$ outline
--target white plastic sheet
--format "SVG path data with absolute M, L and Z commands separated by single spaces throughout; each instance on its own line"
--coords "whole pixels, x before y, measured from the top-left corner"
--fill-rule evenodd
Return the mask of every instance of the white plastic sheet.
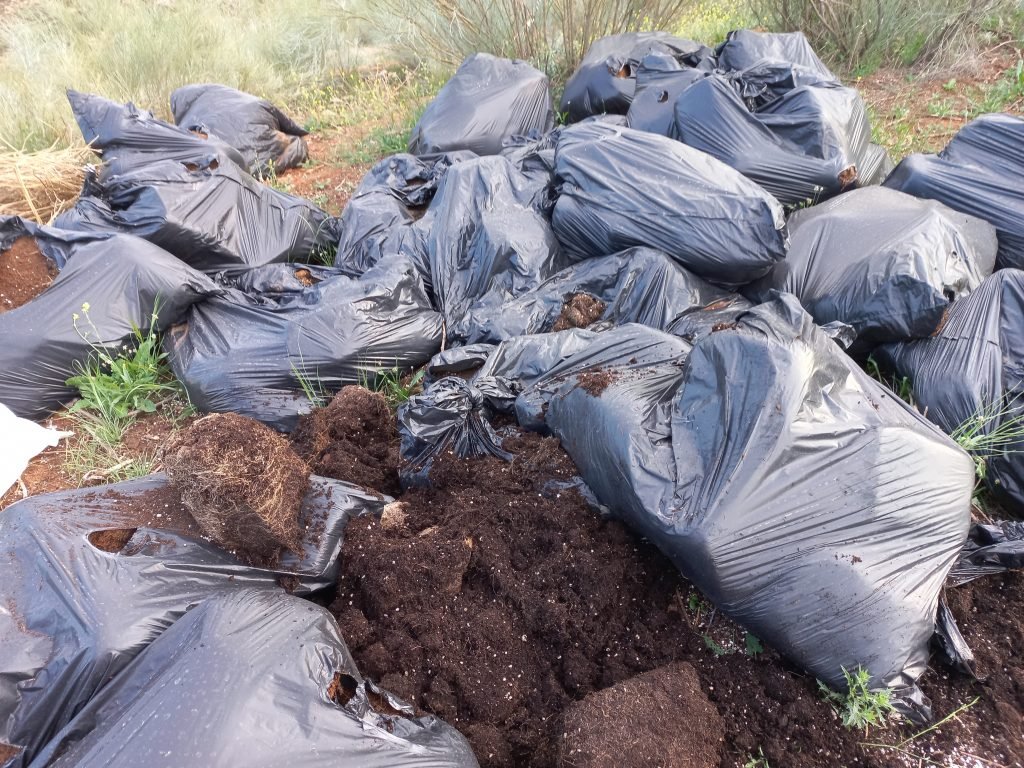
M 32 459 L 47 447 L 56 446 L 62 438 L 69 437 L 72 433 L 44 427 L 32 421 L 17 416 L 8 408 L 0 402 L 0 495 L 6 493 L 18 480 Z

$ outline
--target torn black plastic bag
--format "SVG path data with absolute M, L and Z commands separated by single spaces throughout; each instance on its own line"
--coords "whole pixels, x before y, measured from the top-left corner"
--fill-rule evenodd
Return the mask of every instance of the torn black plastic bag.
M 711 329 L 692 343 L 643 326 L 629 325 L 598 334 L 589 347 L 553 370 L 518 397 L 520 423 L 545 424 L 559 439 L 600 501 L 661 549 L 726 615 L 833 687 L 844 687 L 843 668 L 869 670 L 872 686 L 911 687 L 927 666 L 939 594 L 968 532 L 974 476 L 972 460 L 946 436 L 869 377 L 819 329 L 791 295 L 740 313 L 735 323 Z
M 544 134 L 554 126 L 554 117 L 548 77 L 524 61 L 499 58 L 486 53 L 476 53 L 466 58 L 452 77 L 429 104 L 413 129 L 409 142 L 409 152 L 420 156 L 457 150 L 470 150 L 479 155 L 495 155 L 501 152 L 504 138 L 536 131 Z
M 839 83 L 839 78 L 828 69 L 818 57 L 802 32 L 781 33 L 759 32 L 747 29 L 730 32 L 726 39 L 716 50 L 718 71 L 731 74 L 743 98 L 751 110 L 762 107 L 798 87 L 823 83 Z
M 1013 422 L 1024 417 L 1024 310 L 1024 270 L 1001 270 L 984 280 L 974 292 L 951 306 L 945 323 L 933 338 L 879 347 L 873 354 L 879 365 L 911 380 L 915 404 L 949 435 L 962 428 L 975 433 L 979 444 L 978 456 L 986 465 L 985 479 L 988 486 L 1002 503 L 1019 515 L 1024 514 L 1024 438 L 1014 437 Z M 1001 444 L 986 447 L 984 437 L 1001 429 L 1010 433 Z
M 978 578 L 1008 571 L 1024 569 L 1024 521 L 1016 520 L 1007 520 L 984 524 L 978 523 L 972 524 L 968 539 L 964 546 L 959 559 L 950 574 L 950 582 L 958 586 Z
M 462 458 L 490 455 L 509 461 L 513 455 L 501 449 L 501 440 L 491 426 L 490 419 L 494 411 L 489 399 L 494 397 L 505 402 L 507 410 L 517 393 L 507 381 L 494 379 L 484 382 L 483 388 L 472 385 L 458 377 L 450 376 L 432 383 L 420 394 L 414 395 L 400 407 L 397 415 L 401 446 L 400 478 L 403 486 L 430 485 L 430 473 L 436 456 L 451 452 Z
M 392 263 L 379 265 L 359 279 L 339 275 L 323 281 L 275 306 L 237 291 L 195 306 L 183 324 L 172 329 L 165 342 L 173 372 L 186 388 L 193 405 L 203 412 L 237 412 L 286 431 L 293 428 L 299 414 L 308 412 L 312 405 L 306 395 L 335 391 L 345 385 L 373 382 L 380 373 L 422 365 L 441 348 L 442 317 L 431 308 L 416 269 L 409 263 Z
M 336 622 L 325 609 L 298 598 L 246 589 L 212 595 L 179 619 L 134 660 L 47 747 L 32 765 L 178 768 L 182 766 L 288 768 L 355 766 L 362 768 L 474 768 L 478 765 L 467 742 L 457 731 L 432 715 L 416 716 L 413 707 L 361 678 Z
M 190 305 L 221 292 L 219 287 L 211 280 L 153 244 L 125 235 L 75 233 L 31 225 L 16 219 L 0 220 L 0 249 L 6 249 L 20 232 L 30 232 L 44 254 L 66 260 L 65 266 L 45 291 L 22 306 L 0 314 L 0 400 L 18 416 L 38 420 L 78 394 L 65 383 L 100 349 L 112 352 L 135 343 L 135 328 L 146 334 L 154 323 L 160 332 L 184 317 Z
M 461 321 L 473 302 L 490 292 L 499 301 L 509 300 L 532 289 L 569 264 L 562 251 L 547 219 L 532 206 L 534 189 L 527 178 L 504 157 L 496 156 L 464 161 L 450 168 L 440 184 L 426 215 L 415 226 L 425 232 L 425 244 L 434 298 L 450 327 Z
M 158 119 L 152 113 L 137 107 L 132 103 L 120 104 L 100 96 L 68 90 L 67 95 L 72 111 L 86 143 L 104 158 L 104 174 L 115 175 L 127 172 L 151 162 L 163 160 L 176 160 L 180 162 L 207 162 L 213 157 L 228 161 L 247 171 L 249 166 L 239 152 L 215 136 L 203 136 Z
M 600 38 L 591 44 L 577 69 L 566 83 L 558 112 L 567 115 L 569 122 L 578 122 L 590 116 L 606 113 L 626 115 L 636 90 L 636 71 L 642 59 L 650 54 L 662 54 L 694 68 L 706 60 L 710 66 L 713 58 L 711 49 L 696 42 L 676 37 L 665 32 L 629 32 Z
M 310 261 L 314 255 L 332 252 L 338 239 L 336 220 L 306 200 L 277 191 L 261 183 L 236 166 L 213 159 L 184 163 L 173 160 L 152 162 L 125 173 L 86 181 L 85 195 L 73 209 L 56 219 L 57 226 L 99 231 L 119 231 L 142 237 L 155 243 L 197 269 L 212 273 L 219 272 L 238 273 L 251 267 L 290 260 Z M 103 205 L 91 203 L 89 196 L 102 199 Z
M 28 764 L 37 752 L 135 656 L 192 606 L 219 590 L 260 587 L 281 600 L 280 579 L 299 595 L 332 587 L 336 579 L 345 523 L 351 516 L 381 511 L 385 500 L 344 483 L 314 476 L 300 512 L 300 530 L 305 531 L 301 554 L 285 553 L 275 569 L 249 567 L 196 532 L 167 529 L 163 520 L 191 520 L 162 474 L 101 487 L 34 496 L 10 506 L 0 518 L 0 554 L 9 568 L 0 590 L 0 687 L 0 740 L 25 749 L 15 765 Z M 113 551 L 112 539 L 122 546 Z
M 252 174 L 260 177 L 298 166 L 308 160 L 308 148 L 303 137 L 308 133 L 277 107 L 266 100 L 224 85 L 214 84 L 191 84 L 176 89 L 170 96 L 171 111 L 178 126 L 202 135 L 214 135 L 238 151 L 244 160 L 245 166 Z
M 939 155 L 914 154 L 904 159 L 884 182 L 884 186 L 899 190 L 918 197 L 937 200 L 954 209 L 988 221 L 996 227 L 999 241 L 997 268 L 1024 268 L 1024 189 L 1019 182 L 1024 168 L 1024 119 L 1007 115 L 986 115 L 967 124 Z
M 334 264 L 352 276 L 361 275 L 381 260 L 401 252 L 404 240 L 408 235 L 407 227 L 420 218 L 433 197 L 441 180 L 452 164 L 477 157 L 473 152 L 464 151 L 420 158 L 409 154 L 397 154 L 379 161 L 364 177 L 342 212 L 337 225 L 340 234 Z
M 560 271 L 533 290 L 512 299 L 492 293 L 475 302 L 461 321 L 448 329 L 449 337 L 464 343 L 499 342 L 512 337 L 587 326 L 595 322 L 617 325 L 634 322 L 665 330 L 679 314 L 734 296 L 730 292 L 712 285 L 689 272 L 677 262 L 657 250 L 639 247 L 608 256 L 585 260 Z M 586 302 L 586 316 L 581 316 L 572 303 L 581 300 Z
M 662 250 L 698 276 L 727 287 L 736 287 L 761 277 L 785 256 L 787 241 L 782 205 L 763 188 L 708 154 L 661 136 L 593 121 L 563 130 L 556 154 L 556 173 L 562 189 L 553 213 L 552 225 L 564 249 L 575 259 L 611 254 L 635 246 L 643 245 Z
M 785 205 L 819 201 L 838 194 L 857 183 L 859 159 L 867 149 L 870 132 L 863 103 L 855 91 L 838 86 L 794 91 L 772 105 L 781 108 L 804 109 L 812 114 L 790 114 L 783 111 L 762 118 L 762 113 L 750 113 L 731 83 L 721 76 L 709 76 L 687 87 L 675 101 L 673 137 L 720 160 L 759 184 Z
M 708 72 L 696 69 L 681 67 L 673 57 L 653 55 L 644 58 L 639 65 L 636 76 L 636 91 L 627 114 L 627 125 L 632 128 L 675 139 L 675 104 L 679 96 L 694 83 L 708 76 Z
M 789 219 L 790 247 L 786 259 L 778 263 L 770 275 L 748 289 L 749 294 L 766 301 L 773 289 L 794 294 L 820 326 L 838 320 L 853 327 L 857 335 L 856 348 L 865 353 L 877 344 L 929 337 L 938 329 L 952 302 L 967 296 L 992 271 L 996 248 L 995 230 L 986 222 L 954 211 L 939 203 L 921 200 L 890 189 L 873 187 L 852 191 L 820 205 L 796 211 Z

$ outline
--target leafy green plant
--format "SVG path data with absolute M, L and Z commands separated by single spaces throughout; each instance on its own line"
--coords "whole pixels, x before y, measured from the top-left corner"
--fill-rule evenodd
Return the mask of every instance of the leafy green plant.
M 156 330 L 158 310 L 154 307 L 147 332 L 135 327 L 133 343 L 114 350 L 101 346 L 90 337 L 102 338 L 89 316 L 90 305 L 87 301 L 82 306 L 82 317 L 77 312 L 73 316 L 74 326 L 79 335 L 92 346 L 92 354 L 87 362 L 76 366 L 77 374 L 66 381 L 67 386 L 77 388 L 80 398 L 68 409 L 72 413 L 91 411 L 101 417 L 108 442 L 117 442 L 127 427 L 139 413 L 153 413 L 160 401 L 181 393 L 180 385 L 173 379 Z
M 702 637 L 707 648 L 712 651 L 715 656 L 718 657 L 735 653 L 734 649 L 727 648 L 718 642 L 708 633 L 704 633 Z
M 874 379 L 889 389 L 901 399 L 910 405 L 916 407 L 913 392 L 912 383 L 909 377 L 902 377 L 888 376 L 883 372 L 875 359 L 869 356 L 865 364 L 865 371 Z
M 1024 411 L 1018 402 L 1018 398 L 1014 397 L 1006 404 L 998 402 L 982 406 L 951 433 L 951 437 L 974 458 L 977 479 L 979 484 L 986 479 L 988 462 L 995 457 L 1022 452 L 1018 446 L 1024 441 Z
M 770 768 L 770 765 L 766 757 L 764 756 L 763 749 L 759 747 L 757 756 L 750 756 L 749 758 L 744 764 L 743 768 Z
M 320 380 L 318 376 L 312 377 L 301 371 L 293 363 L 291 366 L 292 373 L 298 382 L 304 394 L 309 402 L 316 408 L 321 408 L 326 406 L 331 398 L 331 394 L 326 388 Z
M 884 727 L 887 719 L 894 709 L 891 699 L 891 692 L 887 689 L 873 691 L 869 689 L 870 675 L 866 669 L 859 668 L 853 673 L 843 668 L 847 689 L 845 694 L 833 690 L 825 683 L 818 681 L 819 690 L 825 701 L 829 702 L 840 716 L 845 727 L 850 728 L 862 728 L 866 731 L 869 726 Z
M 990 87 L 983 95 L 980 102 L 976 107 L 976 114 L 982 114 L 994 112 L 1009 111 L 1019 108 L 1024 101 L 1024 59 L 1019 58 L 1016 64 L 1005 72 L 1002 78 Z
M 748 632 L 745 635 L 745 651 L 748 656 L 755 657 L 763 653 L 764 651 L 764 646 L 758 638 L 752 634 Z
M 395 367 L 378 373 L 373 379 L 364 374 L 361 384 L 364 388 L 379 392 L 383 395 L 392 408 L 396 408 L 418 391 L 425 374 L 425 369 L 420 369 L 403 381 L 402 369 Z

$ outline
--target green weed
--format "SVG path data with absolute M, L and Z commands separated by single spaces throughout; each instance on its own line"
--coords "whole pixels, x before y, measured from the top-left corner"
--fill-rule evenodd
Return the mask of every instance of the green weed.
M 875 359 L 869 356 L 865 365 L 865 371 L 874 379 L 889 389 L 901 399 L 912 407 L 916 407 L 911 380 L 908 376 L 900 377 L 885 375 Z
M 323 384 L 318 376 L 310 376 L 305 373 L 292 364 L 291 368 L 293 376 L 295 377 L 308 401 L 312 404 L 314 408 L 321 408 L 326 406 L 331 398 L 331 394 Z
M 760 640 L 755 636 L 748 632 L 745 635 L 745 651 L 748 656 L 755 657 L 763 653 L 764 651 L 764 647 Z
M 889 716 L 894 710 L 890 691 L 886 689 L 875 691 L 869 691 L 870 675 L 867 670 L 859 667 L 854 674 L 843 668 L 847 689 L 847 693 L 840 693 L 831 689 L 827 684 L 818 681 L 819 690 L 823 698 L 830 703 L 840 716 L 845 727 L 850 728 L 862 728 L 866 731 L 869 726 L 884 727 Z
M 764 756 L 763 749 L 759 747 L 757 756 L 750 756 L 748 760 L 744 764 L 743 768 L 770 768 L 770 765 L 766 757 Z
M 395 408 L 409 400 L 411 396 L 421 390 L 421 383 L 425 374 L 425 369 L 420 369 L 407 378 L 404 377 L 400 368 L 394 368 L 378 372 L 375 376 L 371 377 L 365 374 L 361 378 L 361 384 L 364 388 L 382 393 L 391 407 Z
M 1009 111 L 1019 109 L 1024 101 L 1024 59 L 1018 59 L 1016 65 L 1005 72 L 1002 78 L 985 91 L 976 107 L 976 114 Z
M 1024 440 L 1024 413 L 1015 397 L 1005 404 L 997 403 L 979 407 L 977 411 L 954 429 L 950 436 L 974 459 L 977 480 L 980 485 L 987 478 L 987 465 L 991 459 L 1013 453 L 1021 453 L 1020 443 Z
M 720 657 L 725 655 L 729 655 L 736 652 L 734 649 L 730 649 L 725 647 L 719 643 L 708 633 L 704 633 L 702 636 L 706 647 L 711 650 L 716 657 Z

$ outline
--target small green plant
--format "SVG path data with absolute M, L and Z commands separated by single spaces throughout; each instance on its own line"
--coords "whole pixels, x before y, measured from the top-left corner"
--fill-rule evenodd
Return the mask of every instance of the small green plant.
M 421 369 L 412 374 L 408 379 L 403 381 L 403 377 L 401 369 L 397 367 L 379 372 L 372 378 L 363 373 L 361 384 L 364 388 L 379 392 L 383 395 L 392 408 L 396 408 L 407 401 L 419 388 L 425 374 L 425 369 Z
M 292 362 L 291 367 L 292 373 L 298 382 L 304 394 L 310 403 L 316 408 L 321 408 L 326 406 L 331 398 L 331 394 L 326 388 L 320 380 L 319 376 L 311 377 L 299 369 Z
M 764 649 L 763 645 L 759 639 L 748 631 L 745 635 L 745 651 L 748 656 L 755 657 L 763 653 Z
M 769 763 L 763 752 L 763 749 L 759 746 L 757 756 L 750 756 L 749 758 L 744 764 L 743 768 L 771 768 Z
M 865 371 L 874 379 L 889 389 L 901 399 L 912 407 L 916 407 L 913 394 L 912 383 L 909 377 L 903 377 L 887 376 L 881 369 L 875 358 L 869 356 L 865 365 Z
M 1019 108 L 1024 101 L 1024 59 L 1018 59 L 1017 64 L 1005 72 L 1003 77 L 988 89 L 983 95 L 980 102 L 977 106 L 977 114 L 1006 111 L 1010 111 Z
M 704 633 L 702 637 L 707 648 L 712 651 L 715 656 L 718 657 L 735 653 L 734 649 L 727 648 L 718 642 L 708 633 Z
M 818 681 L 819 690 L 823 698 L 832 705 L 841 718 L 844 726 L 848 728 L 862 728 L 866 731 L 869 726 L 884 727 L 889 716 L 894 710 L 890 691 L 886 689 L 875 691 L 869 690 L 870 675 L 867 670 L 859 667 L 854 674 L 843 668 L 847 689 L 845 694 L 833 690 L 825 683 Z
M 77 312 L 73 316 L 73 324 L 82 339 L 89 343 L 93 351 L 88 362 L 76 366 L 78 373 L 66 381 L 67 385 L 78 390 L 80 397 L 68 410 L 72 413 L 92 411 L 102 419 L 107 437 L 116 443 L 138 413 L 153 413 L 160 401 L 181 393 L 180 385 L 174 380 L 166 361 L 166 354 L 160 348 L 160 342 L 157 332 L 158 308 L 154 307 L 147 332 L 134 326 L 134 341 L 113 351 L 91 339 L 102 337 L 89 316 L 90 305 L 87 301 L 82 306 L 82 317 Z
M 1024 441 L 1024 411 L 1015 397 L 1005 404 L 997 402 L 979 407 L 976 412 L 953 430 L 951 437 L 974 458 L 976 474 L 979 485 L 986 479 L 988 462 L 993 458 L 1021 452 L 1019 445 Z

